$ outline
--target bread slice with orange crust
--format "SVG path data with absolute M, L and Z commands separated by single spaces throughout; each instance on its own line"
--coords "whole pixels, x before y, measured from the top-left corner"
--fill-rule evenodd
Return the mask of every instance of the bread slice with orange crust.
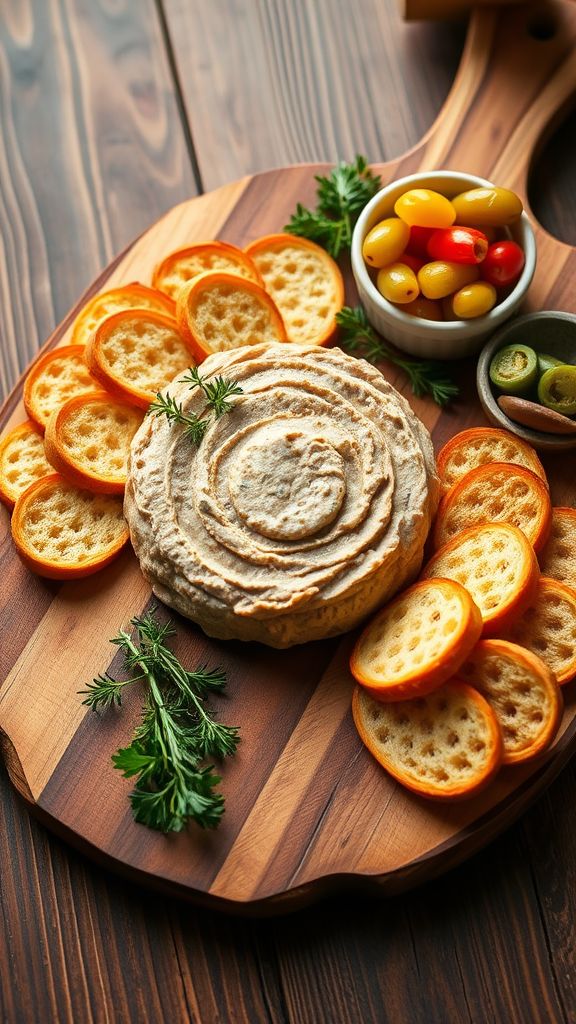
M 27 413 L 43 433 L 52 412 L 73 396 L 95 389 L 96 383 L 90 372 L 84 356 L 86 350 L 80 345 L 58 347 L 41 356 L 32 366 L 25 379 L 23 393 L 23 401 Z
M 507 523 L 487 523 L 464 530 L 439 549 L 422 570 L 422 579 L 438 577 L 456 580 L 466 588 L 481 611 L 483 622 L 483 636 L 501 635 L 502 630 L 513 624 L 535 596 L 540 574 L 538 563 L 532 546 L 519 528 Z
M 332 338 L 336 329 L 336 315 L 344 306 L 344 287 L 342 275 L 338 266 L 329 254 L 315 243 L 303 238 L 285 233 L 268 235 L 254 241 L 244 250 L 254 262 L 264 281 L 264 285 L 279 309 L 285 324 L 289 341 L 299 344 L 327 344 Z
M 478 524 L 490 522 L 509 522 L 521 529 L 538 553 L 547 540 L 551 525 L 552 508 L 547 484 L 537 475 L 521 466 L 507 463 L 488 463 L 472 470 L 459 480 L 441 499 L 432 533 L 434 547 L 439 548 L 473 523 Z
M 74 322 L 71 343 L 85 346 L 93 332 L 101 321 L 106 317 L 125 309 L 146 309 L 153 310 L 167 316 L 175 316 L 175 310 L 174 303 L 170 297 L 157 289 L 146 286 L 136 281 L 116 288 L 107 290 L 96 295 L 85 304 Z
M 458 583 L 448 579 L 429 579 L 414 584 L 386 605 L 365 628 L 354 646 L 350 661 L 351 674 L 380 701 L 395 701 L 423 695 L 434 690 L 454 674 L 479 639 L 482 629 L 481 614 L 467 590 Z
M 53 472 L 51 464 L 47 461 L 42 433 L 31 419 L 11 429 L 0 440 L 0 498 L 8 508 L 12 509 L 17 498 L 36 480 Z
M 544 661 L 555 674 L 557 680 L 560 685 L 570 682 L 576 675 L 576 592 L 571 587 L 550 578 L 541 575 L 535 596 L 530 604 L 506 632 L 503 637 L 533 652 Z
M 52 414 L 46 428 L 45 441 L 46 453 L 53 467 L 78 487 L 102 493 L 123 494 L 126 480 L 130 445 L 133 437 L 141 423 L 144 415 L 141 410 L 111 397 L 106 391 L 93 391 L 70 400 Z
M 119 400 L 146 409 L 155 398 L 158 392 L 168 385 L 179 372 L 183 372 L 194 363 L 193 354 L 174 319 L 151 310 L 135 310 L 121 311 L 102 320 L 93 333 L 86 348 L 86 359 L 92 373 L 99 385 Z
M 489 427 L 473 427 L 458 433 L 448 440 L 437 455 L 437 469 L 443 485 L 443 490 L 446 491 L 465 476 L 469 472 L 479 466 L 495 462 L 521 465 L 530 470 L 547 483 L 545 471 L 535 451 L 529 444 L 508 431 Z
M 364 744 L 381 765 L 402 785 L 424 797 L 443 800 L 460 799 L 474 795 L 492 779 L 500 767 L 503 749 L 502 736 L 494 711 L 479 691 L 457 679 L 451 679 L 428 695 L 398 703 L 387 704 L 377 701 L 361 687 L 357 687 L 353 695 L 352 710 L 355 725 Z
M 73 579 L 92 574 L 111 562 L 120 552 L 129 539 L 128 527 L 123 515 L 121 496 L 100 494 L 78 489 L 58 474 L 51 474 L 33 483 L 16 501 L 11 521 L 12 535 L 16 547 L 24 562 L 37 574 L 54 579 Z
M 263 281 L 254 263 L 246 253 L 232 245 L 219 241 L 212 241 L 197 244 L 174 251 L 164 258 L 156 267 L 153 276 L 153 285 L 175 301 L 183 287 L 200 274 L 207 272 L 222 272 L 239 276 L 253 281 L 263 288 Z
M 487 639 L 479 642 L 459 670 L 461 678 L 478 689 L 493 708 L 501 727 L 504 747 L 503 764 L 520 763 L 538 756 L 550 745 L 559 727 L 563 708 L 562 695 L 553 671 L 534 653 L 516 644 L 499 639 Z
M 540 566 L 543 574 L 570 586 L 576 590 L 576 508 L 568 507 L 558 507 L 552 509 L 552 524 L 549 538 L 545 546 L 539 555 Z
M 272 298 L 262 287 L 252 281 L 222 272 L 210 272 L 197 276 L 179 292 L 176 308 L 177 321 L 183 336 L 190 346 L 197 362 L 200 363 L 211 354 L 264 343 L 270 344 L 287 342 L 287 336 L 282 318 Z

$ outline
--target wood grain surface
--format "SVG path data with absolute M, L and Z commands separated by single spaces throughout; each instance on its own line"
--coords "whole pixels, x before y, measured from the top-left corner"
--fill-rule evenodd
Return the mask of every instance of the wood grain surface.
M 0 1007 L 5 1020 L 99 1020 L 400 1021 L 495 1021 L 572 1020 L 576 1003 L 572 960 L 576 837 L 567 809 L 574 800 L 575 772 L 569 766 L 533 811 L 488 850 L 446 879 L 383 905 L 341 898 L 282 922 L 248 923 L 191 911 L 122 883 L 70 851 L 31 820 L 5 783 L 2 787 L 4 828 L 0 832 L 0 931 L 8 955 L 0 961 Z M 334 84 L 339 123 L 363 138 L 359 126 L 375 124 L 373 160 L 391 155 L 390 133 L 407 131 L 412 143 L 431 120 L 453 73 L 462 37 L 461 26 L 401 26 L 391 14 L 385 40 L 373 23 L 374 58 L 358 60 L 356 67 L 365 87 L 352 100 Z M 25 4 L 15 0 L 2 6 L 0 48 L 3 97 L 17 92 L 26 78 L 32 90 L 38 70 L 28 58 L 33 31 L 51 13 L 42 51 L 47 64 L 74 59 L 62 43 L 54 12 L 90 26 L 93 13 L 130 19 L 127 3 Z M 247 92 L 232 31 L 202 94 L 184 93 L 191 123 L 176 125 L 172 142 L 185 148 L 207 106 L 231 126 L 220 153 L 209 138 L 202 138 L 211 167 L 223 166 L 233 150 L 237 161 L 228 179 L 256 169 L 234 135 L 234 106 L 241 107 Z M 568 118 L 541 154 L 531 176 L 532 208 L 554 233 L 574 242 L 576 209 L 572 182 L 575 163 L 574 118 Z M 22 222 L 20 261 L 34 256 L 34 203 L 27 206 L 25 186 L 6 214 L 7 197 L 35 171 L 17 159 L 22 148 L 7 105 L 0 123 L 3 161 L 12 146 L 16 155 L 2 179 L 2 246 Z M 293 74 L 301 77 L 311 48 L 329 83 L 339 35 L 348 36 L 358 13 L 343 2 L 331 5 L 317 46 L 303 34 Z M 5 334 L 11 311 L 4 301 L 0 309 L 10 382 L 54 324 Z M 42 218 L 43 246 L 57 257 L 71 242 L 46 208 L 58 200 L 59 153 L 44 152 L 45 175 L 52 181 Z M 166 91 L 177 105 L 184 76 L 153 19 L 144 43 L 149 55 L 163 52 L 171 71 Z M 127 198 L 127 212 L 114 221 L 120 248 L 153 220 L 135 194 Z M 77 246 L 77 261 L 67 259 L 67 280 L 53 285 L 76 297 L 92 276 L 82 270 L 82 246 Z M 228 4 L 226 18 L 247 18 L 257 39 L 264 5 Z M 335 152 L 316 119 L 312 158 L 332 160 L 349 152 Z M 192 30 L 184 48 L 187 68 L 205 69 L 205 54 Z M 314 122 L 316 97 L 309 93 L 309 104 L 295 113 L 297 137 Z M 419 99 L 401 118 L 392 101 L 394 85 Z M 262 92 L 284 83 L 287 71 L 279 62 L 262 79 Z M 67 203 L 73 204 L 86 183 L 86 167 L 79 163 Z M 30 279 L 13 273 L 13 302 L 30 293 Z M 46 261 L 34 280 L 38 294 L 52 294 Z M 298 159 L 293 136 L 284 135 L 282 164 Z M 3 581 L 1 604 L 8 606 L 19 579 Z M 49 97 L 57 115 L 69 98 L 64 88 Z M 26 11 L 26 30 L 15 36 L 15 15 Z M 16 646 L 20 624 L 15 613 L 8 638 Z M 166 172 L 163 180 L 178 192 L 178 182 Z M 131 141 L 128 148 L 135 163 L 141 154 Z M 421 58 L 422 51 L 436 56 L 428 67 Z M 32 112 L 28 128 L 42 129 Z M 366 19 L 376 5 L 364 3 Z M 264 154 L 262 168 L 275 162 Z M 179 199 L 190 194 L 184 183 Z M 269 7 L 282 14 L 283 3 Z
M 226 717 L 239 726 L 243 742 L 231 765 L 223 769 L 228 811 L 217 833 L 206 836 L 196 829 L 168 839 L 134 824 L 126 797 L 132 785 L 110 768 L 111 752 L 123 745 L 140 718 L 140 693 L 133 693 L 120 714 L 95 715 L 83 707 L 77 692 L 99 673 L 120 669 L 108 638 L 151 603 L 152 596 L 130 551 L 108 569 L 84 580 L 40 585 L 45 600 L 36 603 L 37 579 L 23 568 L 14 549 L 7 543 L 1 565 L 5 576 L 20 575 L 18 606 L 28 611 L 19 658 L 6 666 L 0 698 L 0 726 L 11 776 L 21 793 L 72 840 L 132 878 L 211 906 L 249 912 L 281 912 L 356 882 L 379 893 L 395 893 L 441 872 L 471 853 L 508 824 L 564 765 L 576 738 L 576 708 L 568 691 L 562 731 L 555 745 L 538 763 L 502 771 L 495 782 L 474 799 L 446 807 L 419 800 L 393 782 L 364 750 L 351 721 L 350 704 L 353 682 L 348 669 L 350 638 L 306 645 L 282 653 L 251 644 L 228 644 L 209 640 L 199 629 L 177 617 L 179 651 L 185 664 L 223 665 L 229 679 Z M 149 284 L 155 266 L 171 251 L 194 239 L 217 237 L 240 246 L 284 226 L 298 199 L 309 205 L 315 192 L 314 173 L 326 173 L 329 165 L 305 165 L 248 177 L 175 207 L 139 238 L 93 285 L 95 291 L 136 280 Z M 473 87 L 463 75 L 459 93 L 468 92 L 468 109 L 456 108 L 463 124 L 476 126 L 478 172 L 496 181 L 475 116 L 479 81 L 502 72 L 489 50 L 497 22 L 490 16 L 478 20 L 474 39 L 482 38 L 480 76 L 477 51 L 469 45 L 467 67 Z M 448 415 L 428 400 L 417 403 L 420 417 L 431 432 L 435 446 L 460 428 L 484 422 L 478 400 L 466 379 L 472 366 L 463 363 L 458 370 L 463 394 Z M 375 167 L 385 181 L 402 173 L 403 165 L 431 167 L 429 150 L 444 164 L 444 150 L 456 148 L 449 133 L 454 121 L 452 93 L 431 136 L 406 158 Z M 538 251 L 548 244 L 549 259 L 539 264 L 531 289 L 545 307 L 571 251 L 536 227 Z M 559 462 L 548 467 L 553 503 L 564 506 L 576 502 L 574 476 Z M 6 407 L 7 423 L 27 418 L 16 392 Z M 69 317 L 50 339 L 49 346 L 70 344 Z M 512 104 L 505 137 L 513 138 L 517 116 L 532 122 L 530 107 L 519 115 Z M 515 185 L 519 186 L 530 154 L 516 155 Z M 401 372 L 384 368 L 391 382 L 407 391 Z M 549 81 L 558 70 L 557 55 L 548 55 Z M 347 302 L 354 305 L 357 295 L 348 281 Z M 565 308 L 576 310 L 567 294 Z

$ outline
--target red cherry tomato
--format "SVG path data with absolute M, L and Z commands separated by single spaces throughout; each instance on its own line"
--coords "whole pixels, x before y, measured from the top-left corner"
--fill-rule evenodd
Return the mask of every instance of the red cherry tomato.
M 429 258 L 427 247 L 429 239 L 436 229 L 428 227 L 423 227 L 416 225 L 410 226 L 410 235 L 408 244 L 406 248 L 407 252 L 427 262 Z
M 484 280 L 498 288 L 506 287 L 517 282 L 525 263 L 524 251 L 517 243 L 511 240 L 497 241 L 489 246 L 487 254 L 481 266 L 481 275 Z
M 440 260 L 468 264 L 477 264 L 483 261 L 488 251 L 488 240 L 483 232 L 473 228 L 458 226 L 453 226 L 448 228 L 435 230 L 428 241 L 428 253 L 432 260 Z

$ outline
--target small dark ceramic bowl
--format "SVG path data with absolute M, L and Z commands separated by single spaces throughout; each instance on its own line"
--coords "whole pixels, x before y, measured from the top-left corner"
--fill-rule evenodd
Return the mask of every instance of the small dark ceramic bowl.
M 489 368 L 493 355 L 507 344 L 521 343 L 568 363 L 576 364 L 576 315 L 558 311 L 542 311 L 517 318 L 495 333 L 480 353 L 477 368 L 477 390 L 485 414 L 494 426 L 509 430 L 539 450 L 557 452 L 576 449 L 576 435 L 560 435 L 538 431 L 519 425 L 507 417 L 496 403 L 500 393 L 492 386 L 489 376 Z

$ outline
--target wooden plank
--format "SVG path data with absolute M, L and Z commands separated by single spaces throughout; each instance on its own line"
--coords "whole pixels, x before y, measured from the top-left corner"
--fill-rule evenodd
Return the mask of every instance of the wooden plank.
M 141 889 L 115 877 L 75 853 L 34 821 L 21 805 L 10 786 L 2 779 L 3 828 L 0 832 L 0 859 L 2 870 L 0 931 L 7 954 L 0 961 L 0 1005 L 3 1020 L 25 1024 L 56 1020 L 60 1024 L 114 1024 L 119 1021 L 155 1024 L 159 1021 L 229 1021 L 236 1012 L 238 1021 L 267 1021 L 267 998 L 261 987 L 252 926 L 194 912 L 160 896 L 143 894 Z
M 291 1021 L 378 1020 L 421 1022 L 471 1019 L 525 1021 L 528 1002 L 522 994 L 536 983 L 532 965 L 538 962 L 546 972 L 546 986 L 559 982 L 570 1013 L 529 1019 L 564 1020 L 573 1015 L 574 999 L 570 945 L 566 940 L 574 913 L 574 834 L 570 815 L 564 810 L 575 802 L 574 769 L 568 768 L 545 799 L 508 836 L 463 869 L 407 898 L 376 908 L 373 902 L 338 900 L 280 925 L 223 921 L 140 892 L 93 867 L 32 823 L 2 776 L 3 827 L 0 836 L 3 947 L 9 951 L 0 968 L 0 1004 L 4 1018 L 33 1023 L 41 1019 L 104 1020 L 202 1019 Z M 570 131 L 557 148 L 557 159 L 541 161 L 547 177 L 541 198 L 554 203 L 553 229 L 562 237 L 570 228 L 570 205 L 548 187 L 558 168 L 571 190 L 573 174 Z M 67 989 L 72 967 L 85 958 L 85 980 L 74 986 L 70 1004 L 54 996 L 54 989 Z M 513 883 L 528 855 L 538 876 L 541 905 L 530 890 L 526 871 Z M 440 56 L 446 40 L 445 28 L 428 27 Z M 511 988 L 506 976 L 519 948 L 525 951 Z M 417 63 L 402 68 L 407 88 L 418 75 Z M 524 914 L 519 913 L 518 900 L 502 900 L 512 885 L 516 898 L 523 892 Z M 397 113 L 392 105 L 385 114 L 393 130 Z M 421 110 L 427 109 L 427 83 L 423 81 Z M 237 94 L 244 88 L 241 73 L 234 82 Z M 331 18 L 322 26 L 326 35 L 334 30 Z M 492 956 L 492 939 L 498 939 L 498 956 Z M 441 68 L 430 68 L 431 85 Z M 50 873 L 56 881 L 47 900 Z M 30 849 L 36 853 L 36 867 L 29 860 Z M 343 111 L 341 116 L 355 119 L 355 112 Z M 52 224 L 54 241 L 58 235 L 58 223 Z M 183 43 L 194 49 L 194 36 Z M 384 81 L 381 96 L 386 98 L 388 85 Z
M 576 979 L 572 968 L 569 938 L 574 917 L 574 887 L 576 880 L 576 848 L 574 823 L 571 815 L 565 812 L 576 798 L 576 767 L 573 760 L 538 805 L 537 811 L 523 818 L 523 851 L 527 851 L 537 904 L 545 940 L 545 956 L 566 1019 L 571 1021 L 576 1003 Z
M 3 5 L 0 23 L 0 175 L 3 185 L 0 195 L 0 261 L 4 269 L 1 280 L 0 331 L 3 341 L 0 363 L 0 392 L 4 396 L 45 339 L 104 265 L 168 208 L 197 191 L 183 134 L 153 0 L 143 0 L 139 4 L 65 0 L 52 0 L 34 5 L 13 0 Z
M 380 886 L 392 892 L 412 879 L 439 870 L 440 863 L 451 864 L 496 831 L 564 762 L 574 738 L 574 705 L 568 702 L 565 734 L 539 764 L 504 772 L 483 794 L 465 804 L 441 809 L 416 801 L 384 777 L 360 747 L 354 730 L 343 727 L 351 688 L 344 641 L 332 667 L 310 675 L 310 653 L 295 650 L 289 671 L 287 652 L 264 655 L 264 676 L 252 672 L 249 655 L 236 675 L 228 709 L 243 731 L 246 746 L 225 779 L 232 810 L 216 839 L 183 834 L 167 845 L 160 836 L 144 833 L 132 824 L 125 797 L 128 788 L 117 775 L 109 780 L 106 803 L 96 804 L 107 759 L 103 736 L 119 744 L 118 721 L 101 733 L 98 722 L 87 723 L 76 693 L 84 677 L 95 674 L 103 654 L 99 639 L 114 633 L 110 620 L 119 604 L 137 612 L 147 596 L 134 563 L 100 574 L 89 602 L 90 582 L 70 583 L 60 589 L 8 677 L 0 699 L 2 727 L 13 744 L 32 795 L 42 809 L 78 837 L 128 871 L 197 896 L 239 905 L 305 898 L 322 890 L 322 881 L 334 875 L 377 876 Z M 313 168 L 302 167 L 267 173 L 253 181 L 227 187 L 179 206 L 154 226 L 112 267 L 110 281 L 148 280 L 152 267 L 169 250 L 211 223 L 215 231 L 243 245 L 243 229 L 274 230 L 287 216 L 286 204 L 298 193 L 305 199 L 313 181 Z M 213 663 L 237 658 L 183 623 L 180 627 L 189 649 L 203 645 L 203 659 Z M 274 710 L 275 718 L 290 728 L 265 737 L 258 718 L 243 698 L 243 691 Z M 471 388 L 467 401 L 450 413 L 450 430 L 481 417 Z M 78 655 L 72 645 L 55 659 L 63 637 L 73 625 L 75 635 L 86 634 L 88 651 Z M 422 404 L 422 416 L 429 428 L 442 431 L 440 411 L 430 402 Z M 294 716 L 293 677 L 306 679 L 306 696 Z M 252 763 L 252 792 L 248 802 L 239 766 Z M 436 126 L 444 145 L 453 146 L 444 130 L 451 117 L 449 106 Z M 481 168 L 490 177 L 490 160 L 498 158 L 479 145 Z M 571 486 L 572 481 L 560 464 L 550 483 Z M 554 286 L 554 276 L 539 270 L 542 293 Z M 378 168 L 386 179 L 397 173 L 398 161 Z M 361 802 L 352 800 L 351 793 L 366 790 L 371 796 Z M 548 55 L 548 74 L 553 80 L 557 63 Z M 126 724 L 134 724 L 136 704 L 126 713 Z M 65 673 L 67 684 L 58 688 L 58 668 Z M 66 329 L 54 336 L 55 344 L 66 339 Z M 473 78 L 482 102 L 481 78 Z M 267 763 L 255 754 L 265 746 Z M 496 24 L 490 19 L 493 40 L 497 41 Z M 511 107 L 511 117 L 527 115 Z M 430 139 L 421 144 L 423 160 Z M 565 248 L 556 242 L 560 260 Z M 530 159 L 527 153 L 517 175 Z M 306 801 L 307 813 L 298 812 Z
M 9 676 L 2 696 L 3 726 L 20 759 L 31 795 L 43 808 L 77 834 L 120 862 L 197 891 L 205 891 L 215 865 L 192 858 L 185 837 L 177 842 L 181 856 L 172 861 L 160 844 L 149 837 L 142 847 L 134 830 L 130 833 L 117 776 L 109 816 L 96 814 L 87 819 L 87 798 L 95 787 L 88 774 L 80 788 L 79 775 L 92 765 L 99 781 L 102 767 L 95 761 L 102 748 L 94 730 L 91 736 L 79 726 L 83 719 L 74 688 L 74 651 L 66 665 L 70 685 L 59 694 L 70 712 L 60 721 L 61 735 L 56 736 L 57 672 L 39 673 L 43 659 L 53 668 L 61 636 L 72 621 L 80 633 L 84 613 L 87 633 L 94 625 L 94 612 L 81 598 L 85 584 L 68 588 L 80 619 L 71 616 L 67 586 L 60 591 Z M 287 884 L 282 864 L 274 857 L 275 845 L 283 836 L 266 833 L 266 815 L 261 812 L 258 800 L 230 837 L 236 848 L 223 851 L 226 861 L 211 892 L 223 899 L 243 901 L 281 895 L 284 885 L 311 883 L 330 873 L 393 874 L 409 866 L 432 859 L 429 854 L 450 852 L 449 839 L 458 842 L 489 808 L 496 808 L 523 779 L 516 773 L 514 782 L 510 776 L 465 812 L 438 817 L 407 805 L 395 789 L 400 827 L 389 860 L 379 832 L 383 816 L 379 807 L 365 808 L 351 829 L 361 842 L 346 849 L 339 841 L 339 800 L 333 800 L 329 813 L 321 816 L 321 828 L 311 821 L 312 835 L 306 844 L 307 870 L 295 873 L 293 866 Z M 234 224 L 235 240 L 241 244 L 248 240 L 241 232 L 256 219 L 260 231 L 273 230 L 287 217 L 286 203 L 301 189 L 302 199 L 312 186 L 312 169 L 302 168 L 264 175 L 251 185 L 230 186 L 175 209 L 141 238 L 110 270 L 110 284 L 135 277 L 148 282 L 153 265 L 167 250 L 212 225 L 214 233 Z M 432 147 L 439 161 L 444 153 L 460 145 L 450 137 L 459 124 L 466 133 L 471 123 L 478 122 L 477 157 L 481 170 L 490 175 L 493 162 L 502 158 L 480 143 L 478 105 L 482 111 L 485 100 L 484 80 L 489 64 L 483 51 L 488 43 L 494 46 L 495 61 L 490 72 L 495 78 L 508 75 L 508 63 L 502 54 L 501 23 L 512 39 L 510 22 L 489 15 L 475 23 L 467 53 L 469 58 L 459 79 L 471 110 L 465 118 L 458 88 L 454 89 L 432 133 L 407 159 L 427 161 Z M 297 763 L 291 744 L 275 751 L 278 773 L 260 777 L 261 805 L 265 809 L 267 788 L 271 785 L 285 809 L 282 824 L 286 833 L 308 783 L 304 780 L 287 805 L 282 795 Z M 542 83 L 554 85 L 567 44 L 561 40 L 554 52 L 543 55 L 531 102 L 539 104 Z M 313 769 L 312 753 L 322 761 L 323 748 L 313 752 L 308 741 L 308 718 L 317 721 L 314 698 L 296 728 L 294 745 Z M 94 610 L 102 607 L 109 616 L 115 607 L 114 572 L 110 572 L 95 598 Z M 132 573 L 126 573 L 123 600 L 139 609 L 145 594 L 136 589 Z M 509 107 L 509 135 L 517 120 L 528 117 L 518 101 Z M 324 701 L 322 685 L 317 692 L 320 711 L 330 716 L 339 702 Z M 339 734 L 340 715 L 326 726 L 327 747 Z M 438 419 L 438 409 L 423 405 L 424 421 L 432 428 Z M 394 175 L 406 161 L 402 158 L 381 168 L 386 179 Z M 261 851 L 260 873 L 249 877 L 246 868 L 254 868 L 252 849 Z M 516 160 L 516 174 L 522 182 L 530 154 Z M 83 745 L 63 765 L 65 749 L 74 747 L 77 734 Z M 89 661 L 78 663 L 83 675 L 97 671 Z M 550 288 L 552 280 L 540 270 L 543 289 Z M 90 657 L 101 658 L 98 647 L 88 643 Z M 107 637 L 113 630 L 103 616 L 102 633 Z M 33 687 L 38 699 L 25 711 Z M 349 680 L 344 672 L 341 682 L 344 698 Z M 550 114 L 557 95 L 550 87 Z M 53 341 L 66 341 L 66 328 Z M 348 747 L 349 760 L 358 747 Z M 530 40 L 520 52 L 530 51 Z
M 40 4 L 6 0 L 0 16 L 0 337 L 0 394 L 6 394 L 39 346 L 105 263 L 168 208 L 197 191 L 153 0 L 137 4 L 54 0 Z M 2 948 L 7 952 L 0 965 L 0 1005 L 2 1019 L 26 1022 L 186 1019 L 190 993 L 184 990 L 171 919 L 161 899 L 143 902 L 140 894 L 94 868 L 32 821 L 2 771 L 0 781 L 3 827 L 0 834 Z M 23 623 L 12 600 L 22 585 L 21 572 L 2 577 L 2 603 L 9 618 L 2 640 L 2 659 L 17 655 L 23 647 Z M 53 585 L 38 580 L 33 618 L 52 600 Z M 223 1003 L 215 996 L 218 1012 L 224 1012 Z M 196 961 L 195 978 L 204 975 Z M 8 539 L 2 534 L 2 554 Z
M 202 4 L 179 0 L 163 0 L 166 22 L 196 148 L 204 189 L 210 189 L 241 174 L 302 161 L 335 161 L 361 152 L 378 163 L 405 151 L 423 135 L 444 99 L 452 79 L 463 38 L 463 25 L 444 25 L 441 32 L 429 24 L 403 25 L 395 1 L 362 0 L 361 9 L 345 0 L 295 0 L 289 4 L 282 0 L 216 0 Z

